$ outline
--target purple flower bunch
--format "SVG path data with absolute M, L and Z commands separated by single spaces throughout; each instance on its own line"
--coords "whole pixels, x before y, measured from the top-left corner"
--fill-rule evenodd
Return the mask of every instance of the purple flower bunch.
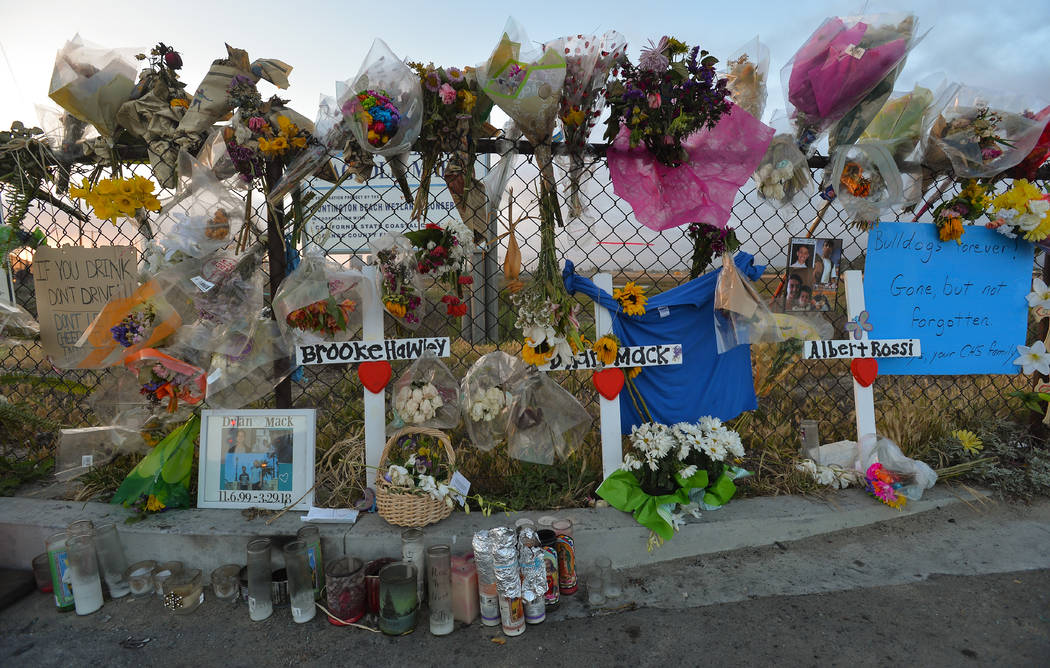
M 146 337 L 146 331 L 152 324 L 155 318 L 155 312 L 151 305 L 147 305 L 145 309 L 133 311 L 126 316 L 115 326 L 110 329 L 113 339 L 125 347 L 129 347 L 143 341 Z

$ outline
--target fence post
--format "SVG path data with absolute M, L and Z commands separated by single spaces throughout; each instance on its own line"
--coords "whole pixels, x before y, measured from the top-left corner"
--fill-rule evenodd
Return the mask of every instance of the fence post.
M 285 276 L 287 266 L 284 233 L 285 214 L 282 201 L 267 207 L 267 229 L 269 284 L 271 304 L 278 287 Z M 287 409 L 292 407 L 290 378 L 286 377 L 276 386 L 274 394 L 277 409 Z M 274 161 L 270 161 L 265 175 L 266 193 L 271 192 L 281 175 L 281 166 Z M 274 372 L 277 377 L 287 376 L 289 361 L 285 359 L 280 359 L 274 362 Z

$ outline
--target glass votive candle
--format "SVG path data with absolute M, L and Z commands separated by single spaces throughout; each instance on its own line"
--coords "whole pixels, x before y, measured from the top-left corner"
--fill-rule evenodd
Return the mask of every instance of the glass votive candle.
M 385 557 L 368 562 L 365 567 L 364 574 L 368 611 L 370 613 L 378 615 L 380 606 L 379 591 L 379 572 L 386 566 L 396 562 L 395 558 Z
M 95 544 L 99 565 L 100 572 L 108 588 L 111 598 L 120 598 L 128 594 L 130 589 L 124 577 L 124 573 L 128 565 L 120 538 L 115 525 L 110 523 L 95 528 Z
M 81 615 L 91 614 L 103 606 L 103 596 L 97 558 L 93 538 L 88 534 L 82 534 L 71 538 L 67 542 L 68 564 L 76 614 Z
M 32 569 L 34 577 L 38 590 L 44 593 L 49 593 L 53 592 L 53 586 L 51 580 L 50 564 L 48 555 L 46 552 L 38 555 L 32 559 Z
M 272 572 L 271 579 L 271 603 L 274 608 L 279 607 L 284 607 L 290 604 L 289 596 L 287 571 L 284 567 Z
M 604 589 L 604 579 L 597 575 L 591 575 L 587 580 L 587 600 L 589 605 L 593 607 L 604 605 L 606 601 Z
M 152 571 L 153 587 L 159 597 L 163 598 L 163 585 L 164 581 L 174 574 L 184 570 L 184 564 L 180 561 L 170 561 L 157 564 Z
M 152 574 L 158 563 L 153 560 L 144 560 L 131 565 L 124 571 L 124 578 L 127 582 L 130 588 L 131 595 L 136 598 L 146 596 L 152 593 L 154 589 L 154 584 Z
M 240 590 L 240 583 L 239 578 L 242 567 L 238 564 L 228 564 L 219 567 L 213 570 L 210 576 L 210 581 L 213 592 L 216 599 L 226 601 L 236 601 L 239 596 Z
M 380 588 L 379 628 L 386 635 L 402 635 L 414 631 L 419 600 L 416 587 L 417 579 L 416 567 L 412 563 L 398 562 L 386 566 L 379 572 Z
M 163 597 L 164 605 L 175 614 L 189 614 L 203 603 L 204 597 L 202 571 L 198 569 L 188 569 L 174 573 L 163 581 Z
M 94 535 L 94 525 L 92 521 L 87 519 L 81 519 L 68 524 L 66 532 L 68 537 L 71 538 L 83 535 Z
M 326 586 L 328 611 L 337 619 L 329 618 L 329 622 L 335 625 L 353 623 L 358 621 L 365 615 L 368 605 L 365 582 L 365 566 L 361 560 L 353 557 L 342 557 L 326 564 L 324 576 Z

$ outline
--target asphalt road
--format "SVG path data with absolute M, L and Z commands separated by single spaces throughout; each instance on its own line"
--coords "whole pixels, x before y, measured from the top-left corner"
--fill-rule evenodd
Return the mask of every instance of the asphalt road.
M 163 609 L 158 599 L 109 601 L 94 615 L 58 614 L 48 596 L 35 592 L 0 613 L 0 666 L 234 666 L 507 666 L 530 665 L 670 666 L 773 665 L 800 666 L 1050 666 L 1050 501 L 1026 506 L 1001 504 L 956 505 L 875 525 L 842 531 L 795 542 L 660 563 L 623 571 L 624 597 L 604 608 L 591 609 L 578 594 L 544 623 L 513 639 L 474 623 L 442 638 L 431 636 L 424 625 L 409 637 L 391 638 L 359 629 L 333 627 L 319 616 L 305 625 L 294 624 L 286 608 L 264 622 L 250 622 L 246 607 L 208 599 L 196 612 L 180 618 Z

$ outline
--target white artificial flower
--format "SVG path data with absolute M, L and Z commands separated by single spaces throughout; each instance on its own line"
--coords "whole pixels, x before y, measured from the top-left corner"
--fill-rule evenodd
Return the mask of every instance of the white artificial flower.
M 1037 341 L 1031 346 L 1017 345 L 1019 357 L 1012 362 L 1016 365 L 1021 366 L 1024 374 L 1030 374 L 1037 372 L 1043 375 L 1050 375 L 1050 354 L 1048 354 L 1043 341 Z
M 1032 292 L 1028 294 L 1026 298 L 1029 308 L 1035 308 L 1040 307 L 1044 309 L 1050 310 L 1050 287 L 1040 278 L 1033 279 L 1033 287 Z

